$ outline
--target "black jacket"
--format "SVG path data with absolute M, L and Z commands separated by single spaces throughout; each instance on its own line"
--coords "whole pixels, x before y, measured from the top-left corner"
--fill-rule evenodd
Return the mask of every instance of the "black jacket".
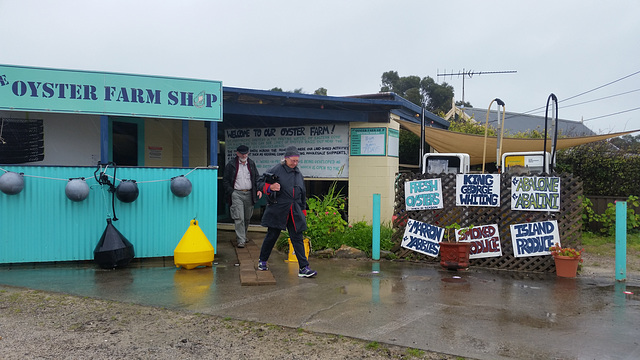
M 231 195 L 234 190 L 234 186 L 237 175 L 239 158 L 236 156 L 233 160 L 227 163 L 224 170 L 223 179 L 223 186 L 226 196 L 226 202 L 231 205 Z M 254 161 L 249 158 L 247 159 L 250 176 L 250 180 L 252 188 L 252 203 L 255 204 L 257 200 L 258 182 L 258 178 L 259 176 L 257 168 Z
M 307 226 L 305 216 L 303 210 L 307 209 L 306 199 L 307 199 L 303 176 L 297 166 L 293 169 L 283 164 L 279 164 L 266 171 L 266 173 L 272 173 L 278 176 L 281 190 L 275 192 L 275 201 L 269 196 L 266 208 L 262 218 L 261 226 L 276 228 L 281 230 L 285 230 L 289 217 L 293 217 L 292 218 L 296 231 L 301 232 L 306 230 Z M 264 195 L 269 195 L 269 185 L 265 183 L 264 173 L 257 182 Z

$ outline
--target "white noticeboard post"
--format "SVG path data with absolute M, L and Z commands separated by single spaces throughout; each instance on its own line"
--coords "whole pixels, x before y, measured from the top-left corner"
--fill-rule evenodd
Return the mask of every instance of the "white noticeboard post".
M 351 138 L 350 156 L 386 156 L 386 146 L 387 134 L 385 126 L 379 128 L 355 128 L 351 129 L 351 133 L 350 140 Z

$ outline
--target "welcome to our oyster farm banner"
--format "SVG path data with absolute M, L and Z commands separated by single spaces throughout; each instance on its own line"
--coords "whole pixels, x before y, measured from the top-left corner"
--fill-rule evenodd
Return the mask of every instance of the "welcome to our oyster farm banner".
M 231 161 L 236 155 L 236 150 L 239 145 L 245 145 L 249 147 L 249 155 L 255 162 L 260 175 L 281 161 L 287 146 L 293 145 L 297 147 L 300 153 L 300 161 L 298 165 L 302 173 L 306 177 L 348 178 L 349 140 L 349 124 L 332 124 L 330 125 L 310 125 L 286 127 L 274 127 L 231 129 L 225 129 L 226 161 Z

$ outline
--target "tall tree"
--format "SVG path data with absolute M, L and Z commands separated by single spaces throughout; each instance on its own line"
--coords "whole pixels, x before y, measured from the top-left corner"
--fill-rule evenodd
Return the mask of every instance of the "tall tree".
M 424 104 L 426 109 L 432 113 L 447 112 L 450 110 L 452 101 L 454 94 L 454 88 L 446 83 L 438 84 L 429 76 L 422 78 L 414 75 L 402 77 L 395 71 L 383 72 L 381 79 L 382 82 L 380 92 L 393 92 L 416 104 L 421 106 Z M 467 106 L 472 106 L 468 102 Z
M 321 87 L 314 91 L 314 95 L 318 95 L 327 96 L 327 90 L 328 89 Z

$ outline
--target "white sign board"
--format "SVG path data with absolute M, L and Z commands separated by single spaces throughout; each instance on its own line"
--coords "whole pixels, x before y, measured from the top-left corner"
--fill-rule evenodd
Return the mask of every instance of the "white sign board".
M 515 257 L 522 257 L 542 255 L 551 255 L 549 248 L 557 243 L 560 244 L 560 238 L 558 228 L 557 220 L 548 221 L 510 225 L 512 244 Z
M 236 150 L 239 145 L 247 145 L 250 150 L 249 157 L 255 161 L 258 171 L 261 174 L 280 162 L 283 157 L 286 147 L 292 145 L 297 147 L 300 153 L 300 161 L 298 166 L 305 177 L 348 178 L 349 138 L 349 126 L 345 124 L 333 124 L 329 125 L 310 125 L 290 127 L 280 127 L 229 129 L 225 130 L 226 158 L 227 163 L 236 156 Z
M 433 225 L 410 219 L 409 219 L 407 223 L 401 244 L 402 247 L 427 255 L 433 257 L 437 257 L 440 249 L 440 243 L 443 238 L 445 229 Z
M 499 233 L 497 224 L 493 224 L 489 225 L 475 226 L 470 229 L 460 229 L 456 230 L 457 241 L 462 242 L 469 242 L 471 243 L 469 259 L 493 257 L 498 257 L 502 256 L 502 252 Z
M 456 174 L 456 206 L 471 206 L 500 207 L 500 174 Z
M 560 212 L 560 177 L 518 177 L 514 176 L 511 181 L 511 210 L 517 210 L 540 211 L 549 211 Z
M 412 210 L 437 209 L 443 209 L 442 184 L 440 177 L 431 179 L 418 180 L 405 182 L 405 206 L 407 211 Z

